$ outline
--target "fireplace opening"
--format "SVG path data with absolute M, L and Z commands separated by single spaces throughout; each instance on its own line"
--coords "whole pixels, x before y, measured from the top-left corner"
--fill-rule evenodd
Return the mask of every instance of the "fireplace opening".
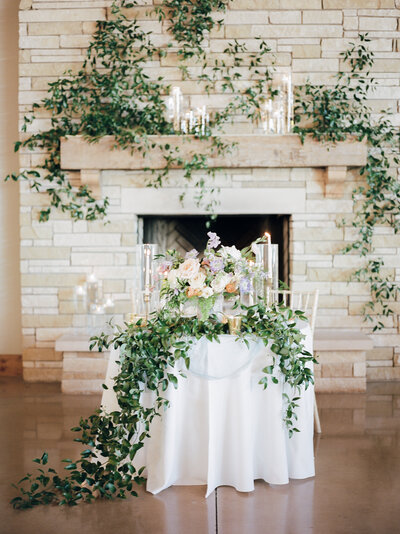
M 273 243 L 279 244 L 279 279 L 289 285 L 289 215 L 219 215 L 216 220 L 211 221 L 207 216 L 163 216 L 152 215 L 139 217 L 139 242 L 148 243 L 157 243 L 162 251 L 169 249 L 177 249 L 180 253 L 184 254 L 194 248 L 200 251 L 206 247 L 207 239 L 207 232 L 211 231 L 217 233 L 221 239 L 222 244 L 229 246 L 234 245 L 241 250 L 266 232 L 271 233 Z M 205 225 L 209 221 L 209 228 Z

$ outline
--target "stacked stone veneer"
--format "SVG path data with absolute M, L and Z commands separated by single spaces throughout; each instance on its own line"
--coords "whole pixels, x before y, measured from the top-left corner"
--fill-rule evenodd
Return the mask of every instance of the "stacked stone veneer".
M 129 287 L 137 237 L 137 217 L 122 200 L 132 193 L 132 188 L 144 186 L 144 178 L 141 172 L 106 171 L 102 173 L 102 190 L 111 199 L 110 222 L 106 227 L 100 222 L 72 222 L 67 215 L 55 211 L 48 223 L 38 223 L 38 211 L 49 202 L 45 195 L 30 192 L 25 184 L 21 184 L 21 255 L 24 356 L 24 377 L 28 380 L 61 380 L 62 364 L 61 354 L 54 350 L 55 339 L 72 327 L 84 329 L 85 315 L 77 313 L 73 298 L 74 286 L 83 282 L 93 266 L 98 277 L 103 280 L 105 293 L 112 294 L 116 302 L 116 312 L 119 319 L 129 310 Z M 291 67 L 295 83 L 303 83 L 308 76 L 312 82 L 330 84 L 332 75 L 342 66 L 339 54 L 360 31 L 368 31 L 376 60 L 373 70 L 379 86 L 371 96 L 370 104 L 377 113 L 383 108 L 391 108 L 393 122 L 400 124 L 400 54 L 399 3 L 394 0 L 233 0 L 225 17 L 226 24 L 210 35 L 205 44 L 213 54 L 220 54 L 230 38 L 245 40 L 251 50 L 256 44 L 255 36 L 265 37 L 275 54 L 277 67 Z M 303 187 L 306 194 L 305 212 L 293 215 L 291 223 L 291 272 L 294 289 L 320 289 L 320 303 L 317 328 L 344 328 L 371 332 L 371 328 L 363 322 L 360 311 L 368 296 L 368 289 L 360 283 L 346 283 L 350 273 L 362 263 L 357 255 L 340 255 L 341 246 L 355 237 L 352 227 L 338 228 L 335 221 L 352 215 L 351 192 L 359 178 L 356 169 L 348 172 L 343 199 L 326 199 L 322 171 L 309 169 L 241 169 L 223 173 L 219 179 L 223 196 L 225 187 L 235 187 L 239 196 L 241 187 Z M 20 113 L 21 119 L 33 104 L 46 95 L 47 84 L 68 69 L 76 72 L 80 66 L 96 20 L 108 17 L 110 2 L 102 0 L 22 0 L 20 15 Z M 400 303 L 394 303 L 395 316 L 384 320 L 385 329 L 372 335 L 375 348 L 367 354 L 368 361 L 367 374 L 370 379 L 400 379 L 400 338 L 398 323 Z M 384 258 L 388 274 L 399 277 L 400 263 L 399 255 L 400 239 L 388 228 L 379 228 L 374 239 L 377 255 Z M 173 51 L 167 57 L 148 66 L 151 75 L 163 75 L 171 83 L 181 80 Z M 160 45 L 168 41 L 164 26 L 155 19 L 145 18 L 146 7 L 137 7 L 130 12 L 143 21 L 144 29 L 155 31 L 155 42 Z M 194 81 L 179 82 L 194 106 L 203 100 L 200 87 Z M 31 167 L 41 162 L 45 155 L 38 153 L 22 153 L 20 163 L 22 168 Z M 49 127 L 49 116 L 39 111 L 29 131 L 36 131 Z M 243 120 L 230 131 L 249 133 L 253 127 Z M 226 96 L 212 97 L 210 105 L 225 104 Z M 343 376 L 348 376 L 350 366 L 343 362 Z M 179 183 L 178 171 L 170 184 Z

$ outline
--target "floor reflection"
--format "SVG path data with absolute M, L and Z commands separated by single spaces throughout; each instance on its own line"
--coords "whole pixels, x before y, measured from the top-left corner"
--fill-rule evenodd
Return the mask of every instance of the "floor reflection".
M 130 499 L 116 503 L 100 502 L 71 509 L 51 507 L 26 512 L 14 512 L 7 503 L 15 491 L 9 485 L 32 467 L 32 459 L 48 451 L 53 465 L 58 469 L 63 458 L 78 456 L 80 446 L 72 441 L 74 435 L 69 429 L 76 424 L 81 415 L 86 416 L 98 407 L 100 396 L 63 396 L 58 386 L 50 384 L 25 384 L 19 379 L 1 378 L 0 383 L 0 449 L 2 461 L 0 465 L 0 515 L 4 520 L 0 525 L 0 534 L 64 534 L 74 529 L 87 533 L 102 534 L 118 528 L 120 533 L 199 534 L 215 532 L 217 522 L 219 534 L 254 534 L 270 532 L 274 534 L 334 533 L 393 534 L 400 532 L 400 383 L 370 383 L 366 394 L 319 394 L 318 401 L 323 434 L 315 437 L 316 478 L 292 482 L 284 486 L 270 486 L 259 480 L 253 493 L 239 493 L 229 487 L 223 487 L 206 500 L 204 487 L 172 487 L 157 496 L 142 492 L 139 499 Z

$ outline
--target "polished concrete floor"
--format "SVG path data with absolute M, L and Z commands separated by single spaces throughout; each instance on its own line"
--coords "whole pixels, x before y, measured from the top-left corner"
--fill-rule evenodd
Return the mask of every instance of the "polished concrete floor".
M 367 394 L 320 395 L 318 399 L 323 433 L 315 442 L 316 478 L 292 482 L 285 486 L 271 486 L 259 481 L 253 493 L 239 493 L 229 487 L 221 487 L 206 500 L 204 486 L 172 487 L 155 496 L 142 492 L 139 498 L 115 502 L 98 502 L 72 508 L 49 506 L 27 511 L 14 511 L 8 503 L 14 492 L 10 485 L 32 467 L 31 459 L 48 450 L 53 465 L 57 466 L 62 458 L 75 456 L 78 445 L 71 442 L 72 434 L 69 430 L 82 415 L 87 415 L 98 406 L 98 396 L 65 396 L 56 385 L 24 384 L 20 379 L 0 378 L 0 534 L 212 534 L 393 534 L 400 533 L 400 383 L 370 383 Z

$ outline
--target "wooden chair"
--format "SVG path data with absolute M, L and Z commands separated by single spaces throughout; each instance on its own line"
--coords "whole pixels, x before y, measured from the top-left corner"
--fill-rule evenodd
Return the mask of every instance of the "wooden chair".
M 298 309 L 304 311 L 309 320 L 312 336 L 314 336 L 315 325 L 317 313 L 319 292 L 317 290 L 310 292 L 305 292 L 286 290 L 276 290 L 271 293 L 281 302 L 292 309 Z M 321 433 L 321 428 L 315 393 L 314 390 L 314 415 L 315 429 L 317 433 Z

